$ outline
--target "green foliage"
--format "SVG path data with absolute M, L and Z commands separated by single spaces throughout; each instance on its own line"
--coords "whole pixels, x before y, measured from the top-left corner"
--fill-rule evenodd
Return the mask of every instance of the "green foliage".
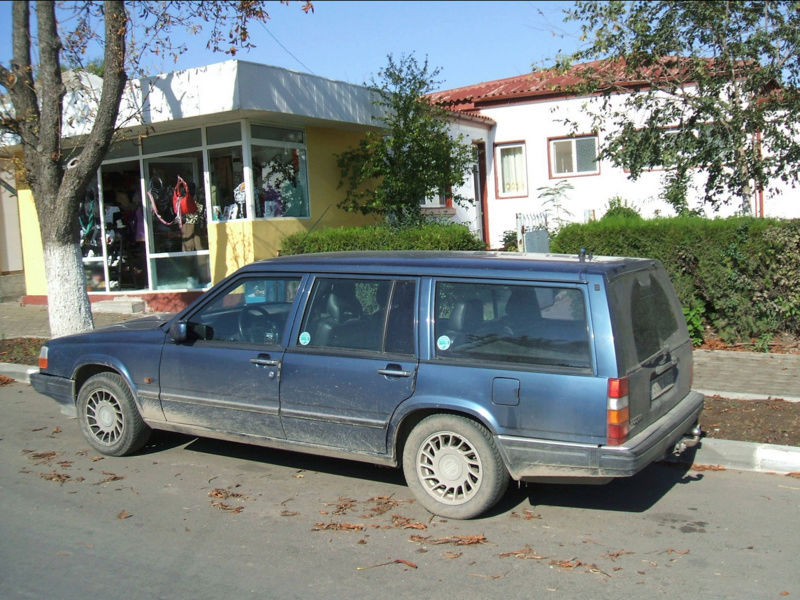
M 693 339 L 699 341 L 706 326 L 711 326 L 728 342 L 756 339 L 767 340 L 769 336 L 782 332 L 800 335 L 800 220 L 783 221 L 742 217 L 710 220 L 697 217 L 678 217 L 669 219 L 639 220 L 613 217 L 588 224 L 574 224 L 564 227 L 551 243 L 553 252 L 576 253 L 583 247 L 595 255 L 635 256 L 657 258 L 664 264 L 670 275 L 684 309 Z
M 301 232 L 289 236 L 282 242 L 281 255 L 323 252 L 385 250 L 485 250 L 485 244 L 469 231 L 467 227 L 459 224 L 428 223 L 420 225 L 405 227 L 394 227 L 386 225 L 326 229 L 309 233 Z
M 714 207 L 733 198 L 741 199 L 743 213 L 755 189 L 767 189 L 779 181 L 797 183 L 800 179 L 800 121 L 787 117 L 800 111 L 800 14 L 797 3 L 771 0 L 685 2 L 681 0 L 638 0 L 627 2 L 578 1 L 566 19 L 580 22 L 587 45 L 563 63 L 602 59 L 603 63 L 589 63 L 572 71 L 582 75 L 575 91 L 600 94 L 600 101 L 590 110 L 595 130 L 605 131 L 600 156 L 629 171 L 632 179 L 653 168 L 664 168 L 663 195 L 681 215 L 687 210 L 686 197 L 693 173 L 702 173 L 704 201 Z M 630 92 L 620 98 L 619 91 Z
M 563 179 L 550 186 L 537 187 L 537 197 L 542 201 L 542 205 L 549 220 L 554 226 L 548 226 L 548 230 L 551 236 L 555 234 L 568 220 L 573 214 L 565 208 L 568 198 L 568 192 L 575 188 L 567 179 Z
M 514 252 L 519 251 L 519 247 L 517 235 L 517 230 L 509 230 L 504 232 L 502 240 L 502 247 L 503 251 L 512 251 Z
M 380 130 L 368 132 L 358 145 L 337 156 L 340 178 L 339 186 L 345 188 L 347 194 L 339 207 L 367 214 L 379 214 L 398 224 L 418 223 L 422 221 L 420 205 L 425 199 L 455 190 L 464 183 L 466 174 L 474 161 L 472 146 L 463 142 L 463 135 L 452 139 L 448 132 L 446 111 L 428 101 L 425 95 L 433 91 L 438 82 L 439 69 L 430 69 L 426 60 L 420 65 L 413 56 L 403 57 L 397 62 L 389 54 L 387 66 L 379 72 L 380 82 L 373 80 L 371 85 L 375 94 L 375 102 L 383 116 L 378 119 Z M 462 203 L 468 200 L 456 194 L 452 200 Z
M 621 218 L 638 219 L 643 219 L 636 208 L 620 196 L 615 196 L 609 199 L 608 208 L 603 216 L 600 220 L 619 217 Z

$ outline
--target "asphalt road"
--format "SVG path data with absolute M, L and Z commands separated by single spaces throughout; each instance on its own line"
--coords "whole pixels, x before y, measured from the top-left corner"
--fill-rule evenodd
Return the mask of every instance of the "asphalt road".
M 800 478 L 730 471 L 690 471 L 674 465 L 656 464 L 633 478 L 602 486 L 535 486 L 512 490 L 489 517 L 465 522 L 433 518 L 412 500 L 400 473 L 391 469 L 168 434 L 157 434 L 144 452 L 129 458 L 101 458 L 82 440 L 76 422 L 61 415 L 53 402 L 20 383 L 0 387 L 0 598 L 148 598 L 326 598 L 618 598 L 623 597 L 780 598 L 800 596 L 797 562 L 800 549 Z

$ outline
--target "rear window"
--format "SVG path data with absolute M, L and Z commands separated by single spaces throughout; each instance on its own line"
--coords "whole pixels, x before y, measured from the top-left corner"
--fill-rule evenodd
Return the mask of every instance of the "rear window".
M 435 354 L 438 359 L 462 359 L 531 365 L 555 366 L 588 369 L 591 365 L 585 301 L 582 289 L 572 288 L 487 283 L 483 284 L 441 281 L 436 283 L 434 341 Z
M 628 372 L 665 349 L 671 350 L 688 340 L 688 333 L 680 305 L 667 275 L 662 267 L 654 270 L 629 273 L 616 279 L 610 284 L 609 294 L 613 315 L 618 356 L 622 364 L 622 372 Z

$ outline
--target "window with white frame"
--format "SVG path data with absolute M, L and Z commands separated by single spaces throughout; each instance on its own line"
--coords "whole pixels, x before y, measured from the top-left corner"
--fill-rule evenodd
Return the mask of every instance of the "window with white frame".
M 525 148 L 524 143 L 498 145 L 496 151 L 496 159 L 498 167 L 498 197 L 515 197 L 527 195 L 527 182 Z
M 583 136 L 570 138 L 551 139 L 549 151 L 551 163 L 551 175 L 556 176 L 587 175 L 599 173 L 599 164 L 597 160 L 598 148 L 598 136 Z

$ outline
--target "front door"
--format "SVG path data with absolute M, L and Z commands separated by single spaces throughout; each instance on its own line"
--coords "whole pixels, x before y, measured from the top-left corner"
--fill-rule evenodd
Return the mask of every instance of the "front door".
M 281 420 L 287 439 L 356 451 L 386 453 L 388 423 L 397 406 L 413 393 L 417 369 L 417 359 L 414 321 L 417 283 L 414 279 L 317 277 L 313 284 L 302 320 L 292 333 L 292 340 L 284 355 L 281 373 Z
M 242 276 L 186 317 L 189 339 L 182 343 L 167 342 L 164 347 L 160 371 L 162 408 L 168 422 L 239 434 L 283 438 L 279 414 L 279 374 L 286 336 L 301 278 L 295 277 Z

